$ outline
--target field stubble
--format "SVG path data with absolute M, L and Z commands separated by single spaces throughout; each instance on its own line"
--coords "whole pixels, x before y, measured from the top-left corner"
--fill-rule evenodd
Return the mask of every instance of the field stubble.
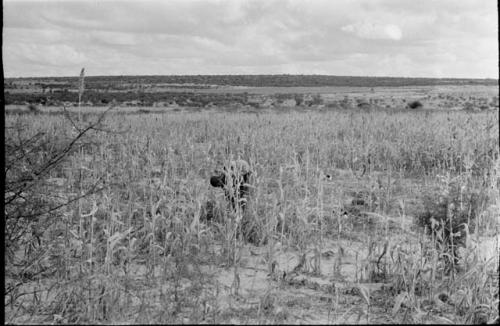
M 293 113 L 287 114 L 169 113 L 149 115 L 108 114 L 105 127 L 114 132 L 92 131 L 84 143 L 45 178 L 42 189 L 23 194 L 24 201 L 44 201 L 49 206 L 90 189 L 95 184 L 101 182 L 102 190 L 35 219 L 21 219 L 33 232 L 24 234 L 22 240 L 7 242 L 6 286 L 11 292 L 5 298 L 6 322 L 81 323 L 213 323 L 277 323 L 281 322 L 348 323 L 475 323 L 498 318 L 498 249 L 500 161 L 498 157 L 498 114 L 493 112 L 387 112 L 336 111 L 325 113 Z M 450 271 L 444 262 L 450 253 L 435 236 L 426 235 L 414 220 L 426 210 L 426 200 L 450 197 L 452 185 L 460 184 L 461 206 L 467 193 L 476 193 L 483 200 L 474 207 L 476 219 L 465 222 L 466 243 L 455 268 Z M 246 211 L 228 211 L 222 192 L 208 186 L 212 170 L 237 157 L 247 160 L 253 168 L 252 198 Z M 6 142 L 29 138 L 41 131 L 55 145 L 66 142 L 75 130 L 63 116 L 7 115 Z M 256 235 L 251 244 L 241 238 L 241 231 L 245 222 Z M 216 203 L 211 212 L 219 217 L 211 223 L 205 223 L 207 202 Z M 14 133 L 16 122 L 30 126 L 21 136 Z M 484 242 L 493 255 L 485 254 Z M 39 149 L 42 157 L 48 149 Z

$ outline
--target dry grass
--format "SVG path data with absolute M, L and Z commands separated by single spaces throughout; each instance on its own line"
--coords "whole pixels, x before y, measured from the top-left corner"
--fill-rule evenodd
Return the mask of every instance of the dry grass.
M 119 133 L 92 133 L 90 144 L 51 174 L 52 189 L 45 194 L 51 198 L 84 191 L 95 179 L 103 180 L 106 187 L 98 194 L 67 207 L 50 217 L 51 223 L 36 222 L 40 242 L 16 249 L 13 260 L 6 265 L 6 286 L 17 285 L 5 299 L 7 323 L 280 323 L 287 322 L 348 323 L 477 323 L 498 318 L 498 247 L 485 257 L 483 244 L 498 238 L 498 187 L 500 180 L 497 112 L 358 112 L 334 111 L 326 113 L 255 114 L 201 113 L 170 113 L 150 115 L 109 115 L 106 127 Z M 475 213 L 475 219 L 463 222 L 469 230 L 458 262 L 460 269 L 449 271 L 445 263 L 449 250 L 436 232 L 428 235 L 412 221 L 429 207 L 425 199 L 430 194 L 448 198 L 457 184 L 485 194 L 485 199 Z M 254 190 L 247 211 L 227 211 L 223 194 L 209 186 L 208 178 L 217 165 L 239 157 L 248 161 L 254 170 Z M 29 125 L 25 137 L 42 130 L 55 139 L 66 139 L 73 132 L 62 116 L 7 115 L 6 127 L 20 120 Z M 207 200 L 214 203 L 219 221 L 208 225 L 200 221 Z M 246 222 L 259 234 L 257 246 L 249 244 L 238 234 Z M 6 128 L 6 139 L 13 137 Z

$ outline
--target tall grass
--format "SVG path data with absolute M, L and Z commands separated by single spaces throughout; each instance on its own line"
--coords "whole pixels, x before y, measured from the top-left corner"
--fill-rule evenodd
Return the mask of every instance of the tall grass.
M 235 298 L 241 297 L 242 269 L 249 265 L 244 237 L 238 235 L 246 220 L 258 237 L 254 244 L 265 249 L 266 272 L 280 282 L 293 282 L 292 274 L 322 275 L 325 251 L 331 243 L 338 243 L 337 267 L 342 264 L 341 252 L 350 244 L 365 242 L 367 251 L 355 264 L 358 283 L 392 278 L 392 321 L 422 322 L 422 307 L 433 302 L 436 306 L 441 301 L 452 302 L 454 322 L 476 322 L 498 316 L 498 289 L 487 263 L 464 263 L 464 272 L 449 279 L 442 265 L 445 249 L 411 223 L 411 219 L 424 210 L 424 196 L 439 188 L 438 175 L 462 176 L 491 195 L 473 223 L 482 224 L 474 236 L 498 234 L 498 212 L 487 213 L 489 207 L 500 204 L 492 199 L 498 192 L 498 117 L 496 113 L 356 112 L 335 111 L 327 113 L 270 113 L 257 115 L 218 113 L 175 113 L 133 116 L 110 114 L 106 125 L 112 132 L 95 134 L 88 146 L 52 174 L 63 182 L 50 194 L 81 193 L 97 179 L 103 179 L 106 186 L 103 191 L 51 217 L 55 219 L 43 233 L 39 246 L 48 248 L 42 258 L 26 270 L 42 269 L 43 275 L 26 281 L 9 272 L 6 281 L 23 283 L 8 301 L 7 322 L 52 322 L 83 323 L 106 322 L 173 323 L 186 322 L 226 322 Z M 254 171 L 252 199 L 245 212 L 228 210 L 222 194 L 209 187 L 209 175 L 218 165 L 238 157 L 248 160 Z M 28 135 L 43 130 L 55 139 L 63 139 L 73 132 L 60 116 L 7 115 L 6 126 L 21 122 L 29 124 Z M 281 290 L 270 280 L 257 308 L 246 311 L 248 320 L 279 322 L 289 314 L 276 294 Z M 219 220 L 211 225 L 200 221 L 206 201 L 214 201 Z M 279 254 L 293 251 L 299 264 L 287 270 Z M 221 284 L 219 268 L 231 268 L 231 285 Z M 360 286 L 368 308 L 363 312 L 371 322 L 372 308 L 369 293 Z M 351 312 L 336 309 L 334 321 L 345 322 Z M 467 249 L 469 260 L 479 259 L 479 252 L 470 245 Z M 394 225 L 414 236 L 405 239 L 393 232 Z M 350 203 L 354 197 L 366 202 L 361 210 Z M 25 249 L 15 253 L 20 261 L 30 255 Z M 334 171 L 333 181 L 325 181 L 326 171 Z M 8 265 L 5 270 L 16 271 L 15 265 Z M 337 292 L 331 302 L 340 300 Z

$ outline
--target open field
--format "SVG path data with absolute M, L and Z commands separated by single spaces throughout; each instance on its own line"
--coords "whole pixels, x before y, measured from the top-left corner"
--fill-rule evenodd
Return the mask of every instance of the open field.
M 321 86 L 378 87 L 423 86 L 458 85 L 464 86 L 485 85 L 498 85 L 498 79 L 468 79 L 446 78 L 420 78 L 386 77 L 315 75 L 284 75 L 177 75 L 113 76 L 90 76 L 86 78 L 87 89 L 116 89 L 130 89 L 135 87 L 148 88 L 152 86 L 169 86 L 177 88 L 195 87 L 200 89 L 230 86 L 245 87 L 314 87 Z M 26 77 L 24 78 L 6 78 L 5 87 L 9 89 L 46 88 L 78 88 L 78 77 Z
M 82 112 L 101 112 L 107 108 L 107 103 L 116 103 L 120 112 L 139 111 L 166 111 L 173 110 L 178 111 L 185 110 L 192 111 L 228 109 L 233 112 L 237 110 L 263 112 L 267 110 L 292 109 L 300 111 L 310 110 L 317 111 L 328 111 L 332 109 L 343 109 L 350 110 L 354 109 L 395 111 L 407 109 L 410 103 L 417 102 L 422 106 L 418 109 L 431 110 L 466 110 L 473 111 L 498 110 L 498 86 L 473 86 L 403 87 L 362 88 L 342 87 L 323 87 L 257 88 L 241 90 L 236 88 L 228 88 L 223 91 L 215 91 L 210 94 L 202 91 L 145 93 L 141 100 L 137 100 L 138 95 L 134 93 L 123 93 L 119 95 L 107 93 L 97 95 L 95 102 L 83 101 Z M 62 101 L 47 99 L 42 100 L 35 94 L 19 94 L 19 99 L 32 99 L 31 105 L 37 105 L 41 111 L 53 112 L 61 109 L 64 104 L 68 110 L 77 110 L 77 94 L 70 94 L 67 101 Z M 6 104 L 6 112 L 27 110 L 28 102 L 19 101 L 23 104 Z
M 204 109 L 227 107 L 249 106 L 256 109 L 273 109 L 283 107 L 300 109 L 321 107 L 350 109 L 360 107 L 378 110 L 404 109 L 412 101 L 419 101 L 425 109 L 479 110 L 498 109 L 498 80 L 483 80 L 396 78 L 317 76 L 304 76 L 284 75 L 280 76 L 116 76 L 88 77 L 86 81 L 86 90 L 82 97 L 83 106 L 107 107 L 111 102 L 124 107 L 134 106 L 149 107 L 190 107 Z M 64 106 L 69 107 L 78 105 L 78 78 L 23 78 L 21 79 L 7 79 L 4 84 L 6 105 L 23 105 Z
M 78 131 L 95 122 L 104 108 L 85 107 L 86 116 L 79 121 L 76 107 L 67 115 L 42 113 L 61 109 L 41 106 L 42 114 L 6 114 L 6 143 L 6 323 L 446 323 L 488 323 L 498 318 L 498 278 L 500 195 L 499 123 L 497 109 L 477 112 L 451 110 L 474 97 L 498 98 L 498 90 L 485 85 L 473 90 L 443 86 L 438 89 L 403 88 L 400 94 L 391 89 L 345 89 L 350 94 L 320 93 L 325 103 L 302 110 L 233 110 L 217 107 L 204 111 L 183 106 L 177 109 L 140 107 L 116 108 L 80 137 Z M 252 193 L 246 211 L 228 209 L 222 190 L 210 187 L 208 180 L 215 169 L 238 157 L 246 160 L 252 168 Z M 369 103 L 381 97 L 387 110 L 358 110 L 354 93 L 360 91 Z M 450 110 L 403 110 L 403 101 L 416 97 L 427 108 L 446 108 Z M 353 109 L 347 110 L 327 105 L 336 98 L 352 97 Z M 391 102 L 392 96 L 402 102 Z

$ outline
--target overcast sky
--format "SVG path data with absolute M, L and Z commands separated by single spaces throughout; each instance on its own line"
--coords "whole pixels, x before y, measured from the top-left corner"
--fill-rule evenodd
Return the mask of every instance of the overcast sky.
M 3 69 L 6 77 L 39 76 L 77 76 L 83 66 L 87 75 L 155 75 L 178 74 L 319 74 L 353 76 L 456 77 L 461 78 L 498 78 L 498 16 L 496 0 L 278 0 L 200 0 L 116 1 L 104 0 L 67 1 L 41 0 L 3 0 Z

